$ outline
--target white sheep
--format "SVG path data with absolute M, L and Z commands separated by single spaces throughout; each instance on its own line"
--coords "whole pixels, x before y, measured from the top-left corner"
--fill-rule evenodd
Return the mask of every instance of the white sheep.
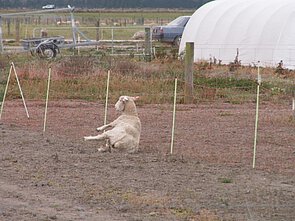
M 138 99 L 138 97 L 121 96 L 115 105 L 115 109 L 122 113 L 117 119 L 110 123 L 97 128 L 96 130 L 100 132 L 100 131 L 104 131 L 103 133 L 96 136 L 90 136 L 84 137 L 84 140 L 107 140 L 106 148 L 99 148 L 98 151 L 107 151 L 107 150 L 111 151 L 111 148 L 120 149 L 126 149 L 130 152 L 137 152 L 139 148 L 139 143 L 141 131 L 141 123 L 137 111 L 136 106 L 134 101 Z M 103 130 L 113 127 L 113 129 L 106 131 Z
M 133 40 L 140 40 L 145 38 L 145 31 L 139 31 L 135 33 L 134 34 L 132 37 Z

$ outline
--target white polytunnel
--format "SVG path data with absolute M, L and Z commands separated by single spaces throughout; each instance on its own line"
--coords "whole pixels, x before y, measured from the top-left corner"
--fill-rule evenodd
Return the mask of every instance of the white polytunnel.
M 285 68 L 295 69 L 295 0 L 215 0 L 204 5 L 195 11 L 184 30 L 179 50 L 180 55 L 185 51 L 186 42 L 194 42 L 194 61 L 207 60 L 213 59 L 220 60 L 222 64 L 227 64 L 234 61 L 238 53 L 238 59 L 242 65 L 253 65 L 260 61 L 262 66 L 276 67 L 281 60 Z

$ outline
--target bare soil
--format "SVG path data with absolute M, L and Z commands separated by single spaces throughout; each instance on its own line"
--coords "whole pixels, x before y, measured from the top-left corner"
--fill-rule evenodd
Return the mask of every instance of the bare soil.
M 27 101 L 30 118 L 27 118 L 21 100 L 6 102 L 0 125 L 0 221 L 81 220 L 85 221 L 128 220 L 251 220 L 288 221 L 295 220 L 295 125 L 289 103 L 278 105 L 267 103 L 261 105 L 259 120 L 256 167 L 252 168 L 255 108 L 253 103 L 238 105 L 223 103 L 217 103 L 190 105 L 178 105 L 177 109 L 174 147 L 172 156 L 170 152 L 172 117 L 172 105 L 138 105 L 138 110 L 142 125 L 142 133 L 139 153 L 133 154 L 117 151 L 104 153 L 98 152 L 97 148 L 105 144 L 94 141 L 83 142 L 83 136 L 96 134 L 95 128 L 102 125 L 104 114 L 103 104 L 83 101 L 59 101 L 49 103 L 46 131 L 43 134 L 44 101 Z M 108 116 L 109 122 L 118 116 L 110 104 Z

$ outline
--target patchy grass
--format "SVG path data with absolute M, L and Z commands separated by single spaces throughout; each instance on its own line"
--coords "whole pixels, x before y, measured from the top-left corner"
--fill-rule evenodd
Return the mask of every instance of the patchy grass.
M 189 219 L 193 217 L 194 216 L 194 212 L 191 209 L 187 208 L 171 208 L 170 211 L 177 217 L 183 219 Z
M 167 204 L 168 200 L 166 197 L 158 196 L 154 196 L 150 194 L 143 194 L 135 193 L 130 191 L 122 194 L 122 198 L 134 207 L 137 208 L 147 207 L 149 206 L 155 208 L 161 208 L 165 205 Z
M 198 221 L 219 221 L 222 219 L 219 219 L 217 215 L 213 213 L 213 212 L 206 209 L 203 209 L 196 215 L 195 220 Z
M 219 181 L 220 182 L 226 184 L 233 183 L 232 179 L 230 178 L 223 177 L 218 179 Z
M 178 92 L 178 103 L 182 103 L 184 99 L 184 69 L 183 62 L 175 59 L 157 59 L 149 63 L 143 62 L 133 58 L 115 58 L 104 55 L 98 59 L 95 55 L 65 57 L 52 61 L 33 59 L 28 63 L 26 56 L 20 55 L 18 56 L 14 55 L 15 65 L 26 99 L 45 99 L 47 83 L 48 67 L 52 67 L 52 75 L 50 93 L 50 100 L 66 99 L 99 100 L 105 100 L 107 72 L 111 69 L 110 90 L 109 97 L 111 102 L 116 100 L 119 95 L 126 94 L 137 95 L 141 96 L 141 102 L 146 103 L 171 103 L 173 100 L 174 82 L 175 77 L 179 79 Z M 212 77 L 206 69 L 201 72 L 196 65 L 194 85 L 194 98 L 195 102 L 212 102 L 218 100 L 235 104 L 239 104 L 247 102 L 255 102 L 257 85 L 255 78 L 253 78 L 254 71 L 249 71 L 242 76 L 241 71 L 244 69 L 238 69 L 237 75 L 230 73 L 231 77 L 226 71 L 225 66 L 214 67 L 214 74 Z M 261 96 L 264 101 L 279 102 L 290 98 L 294 90 L 292 80 L 279 78 L 276 82 L 272 76 L 271 81 L 264 81 L 261 87 Z M 6 57 L 6 62 L 2 63 L 2 70 L 0 78 L 0 99 L 3 96 L 6 80 L 10 65 L 10 58 Z M 14 75 L 12 75 L 8 93 L 8 99 L 21 98 Z M 270 77 L 270 72 L 266 74 Z
M 257 84 L 254 80 L 248 79 L 238 79 L 231 77 L 212 77 L 214 78 L 206 77 L 201 77 L 203 76 L 195 78 L 195 84 L 198 85 L 206 85 L 207 87 L 220 88 L 235 88 L 241 90 L 248 91 L 255 90 Z
M 219 116 L 223 117 L 232 116 L 233 116 L 233 113 L 226 111 L 220 111 Z

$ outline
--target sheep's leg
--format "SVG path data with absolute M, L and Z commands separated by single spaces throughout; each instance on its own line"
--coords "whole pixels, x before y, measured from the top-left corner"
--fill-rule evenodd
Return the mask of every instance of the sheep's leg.
M 111 154 L 112 150 L 112 146 L 109 138 L 108 140 L 107 138 L 106 143 L 106 148 Z
M 137 153 L 138 151 L 138 149 L 132 149 L 128 150 L 128 153 L 133 154 L 133 153 Z
M 98 132 L 103 131 L 109 127 L 111 127 L 111 125 L 109 124 L 105 125 L 104 125 L 100 127 L 99 127 L 96 129 Z
M 100 152 L 104 152 L 108 151 L 111 152 L 111 144 L 109 139 L 107 135 L 105 134 L 99 134 L 101 135 L 94 136 L 90 136 L 84 137 L 84 139 L 85 141 L 90 140 L 102 140 L 106 139 L 106 147 L 104 148 L 102 147 L 98 148 L 99 153 Z
M 105 147 L 106 148 L 102 147 L 98 148 L 98 151 L 101 152 L 107 152 L 107 151 L 111 153 L 112 152 L 111 147 L 112 149 L 112 146 L 109 139 L 107 137 Z
M 96 130 L 99 131 L 103 131 L 108 128 L 111 127 L 115 127 L 117 125 L 118 121 L 118 119 L 114 120 L 114 121 L 110 123 L 97 128 Z
M 100 140 L 107 139 L 107 135 L 103 134 L 99 134 L 101 135 L 93 136 L 88 136 L 84 137 L 84 139 L 85 141 L 90 140 Z

